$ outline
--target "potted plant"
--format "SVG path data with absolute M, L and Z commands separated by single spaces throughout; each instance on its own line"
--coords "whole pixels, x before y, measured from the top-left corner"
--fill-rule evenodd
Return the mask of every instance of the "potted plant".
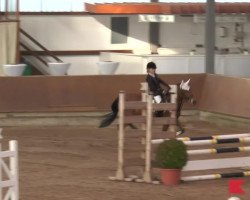
M 182 168 L 186 165 L 188 158 L 187 149 L 185 144 L 181 141 L 175 139 L 171 139 L 165 141 L 159 145 L 156 151 L 156 156 L 155 158 L 156 164 L 160 169 L 161 167 L 161 176 L 162 182 L 166 185 L 176 185 L 180 182 L 181 172 Z

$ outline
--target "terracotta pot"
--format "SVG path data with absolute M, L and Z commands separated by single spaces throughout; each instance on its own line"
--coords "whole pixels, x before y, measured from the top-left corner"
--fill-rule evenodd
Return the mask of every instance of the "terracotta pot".
M 181 175 L 181 169 L 161 169 L 161 179 L 164 185 L 170 186 L 174 186 L 179 184 Z

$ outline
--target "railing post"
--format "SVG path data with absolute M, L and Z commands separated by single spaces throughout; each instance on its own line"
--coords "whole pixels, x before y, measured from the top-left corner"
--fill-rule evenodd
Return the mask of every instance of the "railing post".
M 17 141 L 12 140 L 12 141 L 9 142 L 9 147 L 10 151 L 14 151 L 16 156 L 10 157 L 10 171 L 14 180 L 14 185 L 11 194 L 11 200 L 19 200 L 19 189 L 18 176 L 19 178 L 18 169 L 18 146 Z

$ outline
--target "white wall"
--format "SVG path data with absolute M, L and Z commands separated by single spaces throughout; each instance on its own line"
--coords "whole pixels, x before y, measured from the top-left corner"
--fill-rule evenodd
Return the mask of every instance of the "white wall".
M 160 43 L 163 47 L 174 48 L 187 48 L 191 50 L 195 48 L 195 44 L 204 44 L 205 40 L 205 23 L 193 23 L 193 16 L 187 16 L 183 17 L 179 16 L 176 16 L 176 23 L 161 23 L 160 34 Z M 231 23 L 227 22 L 228 23 L 216 23 L 216 31 L 221 27 L 225 27 L 226 33 L 225 37 L 221 37 L 216 34 L 216 46 L 219 48 L 234 48 L 241 47 L 241 42 L 234 42 L 235 28 L 235 23 Z M 244 42 L 246 48 L 250 49 L 250 19 L 248 16 L 248 23 L 244 23 L 244 35 L 245 37 Z
M 157 67 L 157 74 L 174 74 L 197 73 L 206 73 L 205 66 L 205 55 L 143 55 L 136 55 L 116 53 L 111 53 L 107 52 L 101 54 L 101 57 L 106 57 L 112 58 L 113 61 L 120 62 L 115 74 L 146 74 L 146 67 L 147 63 L 152 61 L 156 63 Z M 242 54 L 234 55 L 215 55 L 215 74 L 230 76 L 242 77 L 246 78 L 250 77 L 250 69 L 249 65 L 250 61 L 250 55 L 244 55 Z
M 25 30 L 32 36 L 38 40 L 41 44 L 45 45 L 48 49 L 55 50 L 93 50 L 108 49 L 106 50 L 115 49 L 122 49 L 143 48 L 148 47 L 147 41 L 148 35 L 148 23 L 137 23 L 137 16 L 129 16 L 129 34 L 128 43 L 124 44 L 111 44 L 111 35 L 110 26 L 111 16 L 104 15 L 92 16 L 67 16 L 21 16 L 21 27 Z
M 147 43 L 148 33 L 148 24 L 144 23 L 137 23 L 137 16 L 129 16 L 129 33 L 128 42 L 124 44 L 111 44 L 111 36 L 110 25 L 111 17 L 106 15 L 92 16 L 48 16 L 21 16 L 21 27 L 44 46 L 50 50 L 74 51 L 75 50 L 122 50 L 138 48 L 140 49 L 149 48 L 149 44 Z M 69 73 L 73 75 L 80 74 L 86 74 L 90 75 L 99 73 L 96 64 L 99 59 L 99 56 L 64 56 L 60 58 L 65 62 L 71 62 L 72 64 Z
M 149 49 L 150 47 L 148 43 L 149 24 L 147 23 L 138 22 L 138 16 L 134 15 L 129 15 L 129 33 L 128 42 L 125 44 L 111 44 L 111 36 L 110 25 L 112 16 L 108 15 L 84 15 L 80 16 L 68 15 L 64 16 L 50 15 L 32 15 L 34 16 L 25 15 L 21 17 L 21 27 L 37 40 L 43 45 L 50 50 L 74 51 L 75 50 L 91 50 L 142 49 Z M 179 48 L 186 49 L 187 53 L 190 50 L 195 48 L 195 44 L 204 44 L 205 23 L 193 23 L 193 17 L 186 17 L 176 16 L 176 23 L 161 23 L 160 30 L 160 43 L 163 47 L 174 48 Z M 60 57 L 63 61 L 72 63 L 69 74 L 74 75 L 87 75 L 98 74 L 98 69 L 96 64 L 99 60 L 99 56 L 62 56 Z M 216 25 L 217 28 L 221 26 L 226 27 L 227 32 L 225 37 L 216 36 L 216 46 L 220 48 L 233 48 L 241 47 L 241 43 L 234 41 L 235 28 L 233 23 L 221 23 Z M 250 21 L 244 25 L 245 37 L 244 43 L 246 48 L 250 50 Z M 141 70 L 131 68 L 127 69 L 126 67 L 117 71 L 120 73 L 124 73 L 128 70 L 133 70 L 126 73 L 141 73 L 140 72 Z M 120 66 L 125 66 L 125 63 L 121 63 Z M 204 52 L 204 49 L 196 49 L 199 50 Z

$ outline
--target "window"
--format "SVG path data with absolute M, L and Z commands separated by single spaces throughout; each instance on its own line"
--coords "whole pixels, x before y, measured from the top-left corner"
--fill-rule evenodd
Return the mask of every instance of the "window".
M 127 43 L 128 29 L 128 17 L 112 17 L 111 20 L 111 28 L 112 32 L 111 37 L 111 42 L 112 44 L 116 44 Z

